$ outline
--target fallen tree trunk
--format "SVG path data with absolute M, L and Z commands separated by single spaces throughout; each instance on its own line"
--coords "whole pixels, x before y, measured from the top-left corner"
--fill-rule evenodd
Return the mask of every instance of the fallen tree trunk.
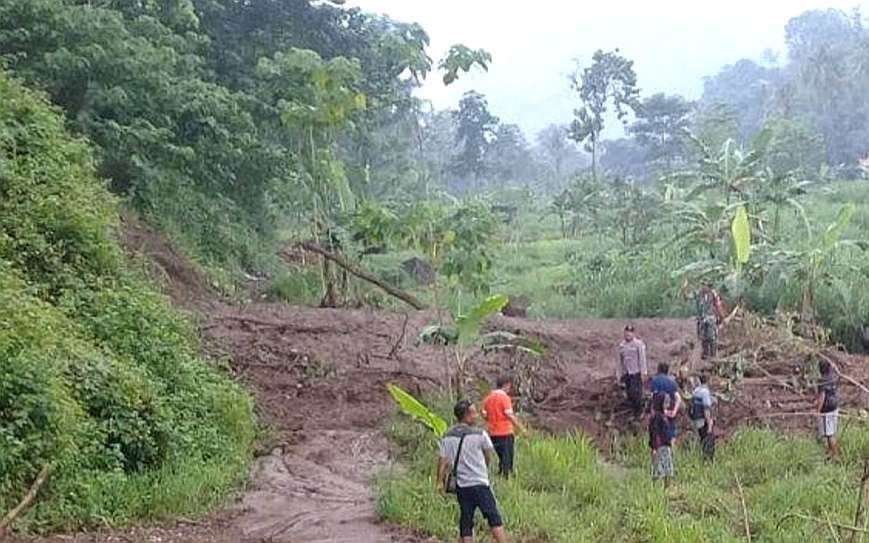
M 36 497 L 39 490 L 44 484 L 53 469 L 52 464 L 46 464 L 39 473 L 36 479 L 19 504 L 5 515 L 0 522 L 0 537 L 5 536 L 8 529 L 19 515 L 29 507 Z
M 427 307 L 414 296 L 395 287 L 387 283 L 370 273 L 354 265 L 338 254 L 333 253 L 310 241 L 306 241 L 299 244 L 303 249 L 320 255 L 326 259 L 333 262 L 355 276 L 373 284 L 392 296 L 403 301 L 415 309 L 422 310 Z

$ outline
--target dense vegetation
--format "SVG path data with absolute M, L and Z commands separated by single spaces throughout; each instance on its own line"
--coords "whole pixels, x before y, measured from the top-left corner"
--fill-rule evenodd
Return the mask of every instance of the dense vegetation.
M 688 438 L 676 453 L 676 482 L 669 491 L 650 479 L 648 443 L 638 438 L 626 441 L 610 463 L 601 458 L 594 444 L 584 436 L 548 437 L 535 435 L 517 441 L 519 458 L 523 459 L 511 480 L 496 479 L 494 490 L 509 530 L 519 541 L 720 542 L 746 541 L 745 522 L 749 523 L 752 542 L 847 541 L 844 531 L 841 536 L 827 522 L 853 526 L 860 495 L 860 481 L 869 433 L 865 428 L 853 426 L 846 433 L 842 461 L 836 464 L 824 463 L 822 449 L 807 436 L 778 434 L 767 430 L 744 430 L 729 438 L 713 464 L 703 462 L 694 441 Z M 394 426 L 394 437 L 401 446 L 408 470 L 383 475 L 379 506 L 383 515 L 393 522 L 414 527 L 447 540 L 455 536 L 456 508 L 453 498 L 442 498 L 434 491 L 432 438 L 430 431 L 405 419 Z M 479 518 L 478 533 L 485 533 L 485 523 Z
M 216 501 L 241 471 L 252 435 L 249 399 L 197 358 L 191 330 L 144 281 L 126 270 L 114 233 L 119 206 L 130 206 L 188 250 L 227 286 L 244 272 L 270 275 L 270 294 L 297 303 L 392 305 L 396 302 L 320 260 L 291 254 L 295 266 L 279 268 L 275 254 L 288 241 L 312 241 L 457 314 L 493 290 L 528 296 L 533 317 L 620 317 L 688 315 L 687 293 L 701 280 L 713 281 L 733 300 L 765 315 L 783 311 L 804 325 L 822 324 L 819 336 L 857 349 L 869 318 L 867 235 L 869 231 L 869 94 L 868 33 L 860 15 L 831 10 L 805 12 L 787 24 L 787 59 L 740 60 L 707 78 L 701 99 L 643 92 L 632 61 L 620 50 L 594 52 L 579 65 L 569 84 L 576 97 L 576 112 L 531 138 L 491 110 L 484 94 L 469 90 L 454 109 L 438 111 L 413 93 L 435 71 L 447 86 L 473 67 L 485 69 L 493 59 L 486 52 L 457 45 L 436 62 L 425 53 L 430 39 L 421 26 L 346 8 L 339 2 L 300 0 L 0 0 L 0 298 L 3 328 L 0 332 L 0 510 L 14 502 L 45 463 L 57 467 L 43 499 L 24 523 L 34 529 L 113 523 L 200 508 Z M 734 259 L 732 223 L 744 212 L 753 242 L 749 261 Z M 619 538 L 625 530 L 606 490 L 598 499 L 605 520 L 598 535 Z M 411 279 L 401 266 L 412 256 L 432 269 Z M 770 436 L 746 434 L 747 453 L 767 446 Z M 569 442 L 570 451 L 596 465 L 586 444 Z M 644 507 L 661 507 L 650 486 L 641 486 Z M 716 472 L 716 491 L 732 497 L 724 471 Z M 624 125 L 625 137 L 607 140 L 613 120 Z M 416 520 L 385 504 L 389 517 L 406 523 Z M 636 521 L 654 530 L 659 509 Z M 622 487 L 602 471 L 590 471 L 610 486 Z M 541 505 L 558 492 L 540 486 Z M 528 493 L 522 478 L 506 492 Z M 839 481 L 852 467 L 828 468 Z M 745 483 L 759 492 L 773 480 Z M 521 526 L 527 535 L 538 529 L 530 519 Z M 718 537 L 689 522 L 684 529 Z
M 218 502 L 245 473 L 254 430 L 251 399 L 197 355 L 193 334 L 188 325 L 146 281 L 127 270 L 117 240 L 118 204 L 97 176 L 90 146 L 66 133 L 62 115 L 41 98 L 0 71 L 0 373 L 0 510 L 7 511 L 17 504 L 42 468 L 48 464 L 54 469 L 36 507 L 16 527 L 35 530 L 115 524 L 200 510 Z

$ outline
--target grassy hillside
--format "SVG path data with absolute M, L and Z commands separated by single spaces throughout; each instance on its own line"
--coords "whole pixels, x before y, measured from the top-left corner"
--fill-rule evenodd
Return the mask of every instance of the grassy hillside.
M 247 395 L 197 355 L 194 337 L 188 325 L 146 281 L 127 270 L 116 239 L 117 205 L 96 175 L 90 147 L 66 133 L 63 117 L 43 100 L 0 71 L 0 419 L 0 511 L 15 506 L 44 464 L 55 468 L 34 509 L 16 527 L 29 530 L 62 529 L 121 523 L 194 511 L 218 502 L 244 472 L 254 431 L 252 404 Z

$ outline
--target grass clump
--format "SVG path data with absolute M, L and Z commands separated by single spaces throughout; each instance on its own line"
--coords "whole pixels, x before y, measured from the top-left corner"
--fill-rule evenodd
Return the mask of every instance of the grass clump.
M 661 542 L 736 542 L 745 540 L 743 513 L 736 478 L 737 474 L 743 489 L 753 542 L 836 541 L 825 524 L 799 518 L 785 518 L 790 512 L 852 526 L 858 497 L 859 482 L 869 428 L 851 428 L 843 438 L 846 445 L 840 464 L 825 463 L 822 447 L 806 434 L 782 434 L 772 430 L 745 428 L 720 444 L 715 464 L 703 462 L 692 437 L 686 438 L 676 453 L 676 479 L 669 491 L 650 479 L 649 448 L 641 435 L 627 440 L 612 462 L 602 459 L 591 440 L 579 434 L 553 436 L 534 434 L 518 439 L 516 475 L 508 481 L 492 476 L 494 490 L 510 534 L 519 542 L 551 541 L 556 542 L 614 541 L 642 543 Z M 456 537 L 457 507 L 453 497 L 442 499 L 433 490 L 434 443 L 424 430 L 403 419 L 394 425 L 393 433 L 402 453 L 403 469 L 386 474 L 379 480 L 379 511 L 386 520 L 444 539 Z M 484 521 L 478 516 L 478 534 L 487 533 Z
M 33 509 L 16 523 L 19 530 L 39 531 L 113 525 L 201 511 L 218 503 L 245 472 L 254 431 L 251 399 L 226 377 L 198 357 L 194 336 L 189 326 L 144 279 L 128 271 L 116 240 L 117 206 L 95 174 L 90 148 L 66 133 L 61 116 L 43 100 L 0 72 L 0 417 L 0 511 L 15 506 L 44 464 L 56 467 Z

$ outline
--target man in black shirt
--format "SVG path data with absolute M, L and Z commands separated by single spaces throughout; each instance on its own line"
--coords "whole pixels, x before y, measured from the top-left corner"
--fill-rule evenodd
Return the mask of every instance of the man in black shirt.
M 826 441 L 828 457 L 834 461 L 838 456 L 838 445 L 836 437 L 838 422 L 839 409 L 837 376 L 833 372 L 831 364 L 825 360 L 820 360 L 819 365 L 820 376 L 817 387 L 816 405 L 819 415 L 818 429 L 820 438 Z

